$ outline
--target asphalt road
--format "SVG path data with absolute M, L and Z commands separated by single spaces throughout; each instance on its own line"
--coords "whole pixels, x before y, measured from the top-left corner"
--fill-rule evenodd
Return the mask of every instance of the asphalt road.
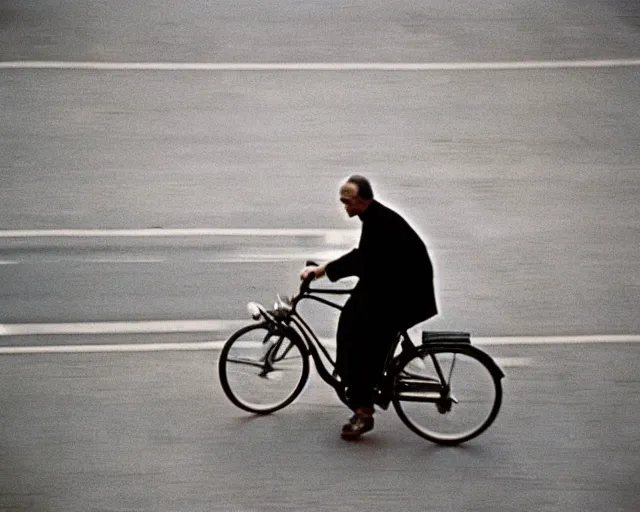
M 222 394 L 216 375 L 217 352 L 197 352 L 30 355 L 0 357 L 1 421 L 0 509 L 5 510 L 69 511 L 106 510 L 246 511 L 323 510 L 497 511 L 633 511 L 637 509 L 640 428 L 638 421 L 638 345 L 546 347 L 486 348 L 492 355 L 528 357 L 531 365 L 505 368 L 505 398 L 499 418 L 481 437 L 457 448 L 438 447 L 411 433 L 390 410 L 378 415 L 376 428 L 356 444 L 340 440 L 339 431 L 348 414 L 317 378 L 298 402 L 272 416 L 255 418 L 233 407 Z
M 42 0 L 25 3 L 12 0 L 3 0 L 0 4 L 3 30 L 0 42 L 0 57 L 4 60 L 67 60 L 201 62 L 394 61 L 424 62 L 607 58 L 626 58 L 634 55 L 640 43 L 637 3 L 632 0 L 542 1 L 537 2 L 492 0 L 481 5 L 469 0 L 455 2 L 399 0 L 392 4 L 375 0 L 327 0 L 320 2 L 286 0 L 250 2 L 188 0 L 177 4 L 151 0 L 133 3 L 125 0 L 75 2 L 71 0 Z
M 299 287 L 299 272 L 307 257 L 313 258 L 331 253 L 340 254 L 351 248 L 349 244 L 326 245 L 315 237 L 299 240 L 232 237 L 226 241 L 197 238 L 139 239 L 84 239 L 70 242 L 63 239 L 31 240 L 0 240 L 0 300 L 3 324 L 197 319 L 250 320 L 244 305 L 253 299 L 271 307 L 278 293 L 292 295 Z M 551 242 L 528 238 L 546 258 L 526 253 L 526 243 L 512 242 L 518 254 L 496 245 L 433 248 L 440 315 L 423 325 L 431 329 L 466 329 L 478 336 L 625 334 L 640 334 L 640 317 L 637 306 L 640 301 L 640 258 L 635 257 L 640 244 L 633 246 L 635 231 L 620 226 L 616 235 L 621 245 L 610 246 L 598 241 L 592 246 L 583 244 L 574 252 L 561 253 Z M 302 308 L 321 337 L 334 336 L 337 317 L 332 309 L 311 302 Z M 34 342 L 17 338 L 0 337 L 0 344 Z M 211 339 L 214 334 L 202 333 L 197 339 Z M 333 287 L 349 287 L 352 283 L 338 283 Z M 556 234 L 558 243 L 571 244 Z M 623 238 L 626 232 L 632 233 L 630 239 Z M 217 339 L 223 339 L 226 333 L 219 333 Z M 259 261 L 266 257 L 275 261 Z
M 347 221 L 336 200 L 339 182 L 355 171 L 371 176 L 380 199 L 401 210 L 425 237 L 434 258 L 443 310 L 442 327 L 461 324 L 488 334 L 633 333 L 640 331 L 640 250 L 638 161 L 640 84 L 637 66 L 612 68 L 418 72 L 187 72 L 4 69 L 0 75 L 2 97 L 0 218 L 5 229 L 199 227 L 260 228 L 359 228 L 357 220 Z M 0 268 L 11 295 L 1 303 L 9 322 L 58 317 L 58 321 L 179 315 L 219 317 L 237 306 L 219 301 L 230 296 L 240 309 L 255 293 L 249 283 L 261 282 L 258 295 L 269 299 L 296 275 L 298 265 L 242 267 L 189 265 L 181 269 L 79 266 L 75 258 L 72 273 L 113 273 L 113 292 L 96 283 L 83 294 L 67 276 L 69 267 Z M 612 31 L 608 42 L 623 38 L 628 57 L 638 48 L 628 6 Z M 600 28 L 589 12 L 604 5 L 594 3 L 564 20 L 591 28 L 593 44 L 600 43 Z M 131 287 L 151 271 L 158 279 L 138 292 Z M 35 243 L 43 259 L 56 248 L 49 239 Z M 206 257 L 215 241 L 197 240 L 195 250 Z M 3 259 L 22 262 L 12 252 L 16 245 L 3 243 Z M 67 307 L 46 297 L 62 292 L 73 302 Z M 58 37 L 71 37 L 65 29 L 45 47 L 61 53 Z M 308 241 L 288 240 L 287 250 L 307 249 Z M 136 299 L 142 293 L 160 305 L 147 307 Z M 182 261 L 192 255 L 172 254 L 171 247 L 165 260 Z M 31 289 L 26 304 L 13 291 Z M 240 284 L 219 274 L 247 275 Z M 127 252 L 117 239 L 106 250 Z M 171 298 L 157 289 L 165 286 L 181 296 Z M 20 37 L 18 28 L 3 31 L 4 37 Z M 508 59 L 532 57 L 513 50 Z M 199 286 L 183 290 L 196 275 Z M 123 44 L 134 61 L 140 56 Z M 255 31 L 269 32 L 259 21 Z M 596 57 L 616 57 L 612 50 Z M 87 252 L 102 251 L 90 244 Z
M 401 210 L 425 237 L 435 262 L 442 315 L 427 324 L 432 328 L 467 329 L 477 336 L 640 333 L 640 74 L 638 65 L 584 68 L 415 71 L 213 71 L 0 69 L 0 230 L 162 228 L 309 228 L 358 230 L 358 220 L 347 221 L 337 202 L 337 187 L 348 174 L 369 175 L 381 200 Z M 344 444 L 337 433 L 347 413 L 319 381 L 297 403 L 273 417 L 250 419 L 222 396 L 215 369 L 217 351 L 0 355 L 0 510 L 132 510 L 376 510 L 635 511 L 638 507 L 638 344 L 485 345 L 506 367 L 504 408 L 494 426 L 469 446 L 441 449 L 411 434 L 390 411 L 379 416 L 377 429 L 360 444 Z M 632 0 L 536 2 L 336 2 L 97 2 L 0 0 L 0 61 L 175 62 L 406 62 L 439 63 L 633 59 L 640 58 L 640 6 Z M 292 293 L 303 259 L 349 249 L 347 239 L 333 244 L 313 237 L 211 237 L 121 238 L 0 236 L 0 327 L 10 324 L 246 318 L 245 303 L 253 299 L 270 304 L 277 292 Z M 3 346 L 210 340 L 229 333 L 0 336 Z M 312 308 L 309 313 L 321 336 L 330 336 L 336 319 Z

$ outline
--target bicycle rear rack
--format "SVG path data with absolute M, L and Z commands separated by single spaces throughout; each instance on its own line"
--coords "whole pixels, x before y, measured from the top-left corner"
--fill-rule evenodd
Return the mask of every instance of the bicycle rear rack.
M 461 331 L 422 331 L 422 343 L 471 343 L 470 337 L 470 333 Z

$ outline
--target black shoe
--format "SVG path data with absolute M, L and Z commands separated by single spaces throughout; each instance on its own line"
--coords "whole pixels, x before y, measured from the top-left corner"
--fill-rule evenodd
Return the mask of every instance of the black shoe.
M 363 434 L 373 429 L 374 425 L 374 419 L 372 415 L 360 413 L 360 414 L 357 413 L 352 416 L 347 424 L 343 425 L 341 435 L 342 439 L 357 439 Z

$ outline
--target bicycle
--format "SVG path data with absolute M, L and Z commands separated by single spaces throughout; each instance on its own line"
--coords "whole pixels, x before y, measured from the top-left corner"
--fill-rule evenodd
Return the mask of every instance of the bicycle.
M 375 391 L 375 403 L 385 411 L 391 403 L 401 421 L 416 434 L 432 442 L 443 445 L 456 445 L 477 437 L 496 420 L 502 401 L 502 379 L 505 375 L 490 355 L 472 345 L 469 333 L 456 331 L 422 331 L 422 344 L 416 346 L 405 330 L 399 332 L 387 356 L 381 380 Z M 233 333 L 224 344 L 218 360 L 219 379 L 225 395 L 237 407 L 254 414 L 267 415 L 288 406 L 300 395 L 310 379 L 310 356 L 320 377 L 335 390 L 341 401 L 346 404 L 346 390 L 335 370 L 335 360 L 297 311 L 297 304 L 304 299 L 311 299 L 340 310 L 344 307 L 316 294 L 350 294 L 354 289 L 311 289 L 311 276 L 302 282 L 298 293 L 290 299 L 278 297 L 271 311 L 256 302 L 248 302 L 247 308 L 255 323 L 246 326 Z M 457 378 L 453 384 L 454 367 Z M 308 260 L 308 266 L 317 264 Z

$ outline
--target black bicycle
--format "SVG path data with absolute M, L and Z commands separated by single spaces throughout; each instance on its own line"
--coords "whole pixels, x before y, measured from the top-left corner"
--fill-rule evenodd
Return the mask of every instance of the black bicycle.
M 444 445 L 457 445 L 480 435 L 495 421 L 501 405 L 503 371 L 489 355 L 471 344 L 469 332 L 448 332 L 422 331 L 422 344 L 416 346 L 404 330 L 398 335 L 387 357 L 382 378 L 376 389 L 376 404 L 386 410 L 391 402 L 401 421 L 415 433 L 432 442 Z M 297 311 L 297 305 L 303 299 L 311 299 L 340 310 L 342 306 L 315 294 L 351 294 L 351 289 L 311 289 L 312 276 L 301 284 L 298 294 L 291 299 L 278 297 L 273 309 L 268 310 L 258 303 L 250 302 L 247 306 L 252 318 L 258 322 L 242 328 L 230 336 L 221 350 L 218 364 L 220 383 L 230 401 L 243 410 L 257 414 L 270 414 L 289 405 L 301 394 L 310 377 L 310 356 L 321 378 L 334 388 L 339 398 L 346 404 L 345 389 L 335 371 L 335 360 Z

